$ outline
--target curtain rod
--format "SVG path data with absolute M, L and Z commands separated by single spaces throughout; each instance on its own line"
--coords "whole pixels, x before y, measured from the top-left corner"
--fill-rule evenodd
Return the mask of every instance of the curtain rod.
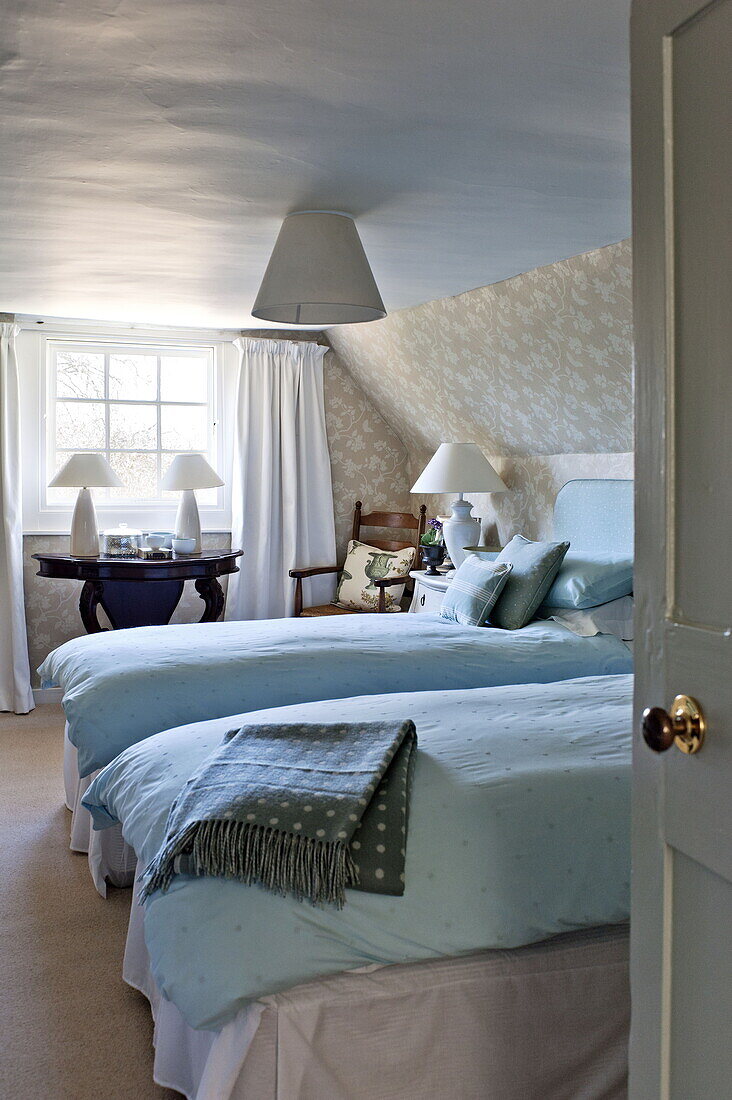
M 226 340 L 255 335 L 265 338 L 282 339 L 324 334 L 325 330 L 313 328 L 295 332 L 290 328 L 263 328 L 259 324 L 248 329 L 166 325 L 149 323 L 54 317 L 35 314 L 0 314 L 0 319 L 14 321 L 25 328 L 39 327 L 62 328 L 81 328 L 96 331 L 112 330 L 133 332 L 186 334 L 199 338 L 203 336 Z

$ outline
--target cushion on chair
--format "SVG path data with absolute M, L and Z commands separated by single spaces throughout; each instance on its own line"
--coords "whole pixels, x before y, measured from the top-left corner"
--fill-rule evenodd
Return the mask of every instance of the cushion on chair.
M 445 620 L 473 626 L 485 626 L 489 621 L 491 612 L 508 580 L 512 567 L 510 563 L 499 563 L 484 561 L 475 555 L 468 555 L 460 566 L 445 593 L 440 610 L 440 617 Z
M 530 622 L 553 582 L 569 547 L 569 542 L 552 543 L 548 542 L 533 542 L 520 535 L 515 535 L 499 554 L 494 563 L 505 562 L 514 566 L 491 614 L 491 623 L 505 629 L 518 629 Z
M 349 543 L 344 567 L 340 574 L 335 602 L 340 608 L 359 611 L 374 611 L 378 610 L 379 590 L 373 583 L 373 579 L 379 579 L 404 576 L 413 568 L 416 550 L 412 547 L 397 551 L 386 551 L 352 539 Z M 400 603 L 404 590 L 404 585 L 396 585 L 385 590 L 387 611 L 396 612 L 401 610 Z

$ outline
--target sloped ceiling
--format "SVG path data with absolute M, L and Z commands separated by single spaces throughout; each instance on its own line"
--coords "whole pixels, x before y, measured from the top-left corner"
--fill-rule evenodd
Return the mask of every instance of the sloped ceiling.
M 0 309 L 49 316 L 240 328 L 252 326 L 249 311 L 282 217 L 295 208 L 343 209 L 355 214 L 388 310 L 460 292 L 620 239 L 629 232 L 627 0 L 401 0 L 62 0 L 1 0 L 0 147 Z
M 630 242 L 626 241 L 535 270 L 507 281 L 397 312 L 377 323 L 331 328 L 326 334 L 339 357 L 407 447 L 414 464 L 420 467 L 441 441 L 476 441 L 489 456 L 627 452 L 632 449 L 632 342 Z

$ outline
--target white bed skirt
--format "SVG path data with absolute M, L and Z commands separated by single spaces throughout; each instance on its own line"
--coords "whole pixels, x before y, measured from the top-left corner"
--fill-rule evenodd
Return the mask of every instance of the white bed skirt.
M 123 839 L 120 824 L 105 830 L 94 832 L 91 815 L 80 802 L 98 772 L 82 779 L 78 774 L 77 751 L 68 738 L 68 727 L 65 727 L 63 771 L 66 806 L 72 811 L 70 847 L 74 852 L 88 853 L 89 868 L 95 887 L 102 897 L 106 897 L 106 886 L 129 887 L 134 881 L 136 858 L 133 850 Z
M 155 1021 L 154 1081 L 194 1100 L 370 1100 L 533 1100 L 620 1100 L 627 1096 L 627 1041 L 630 1015 L 627 927 L 595 929 L 516 950 L 484 952 L 466 957 L 395 966 L 366 968 L 310 982 L 264 999 L 242 1011 L 219 1032 L 195 1031 L 159 992 L 150 971 L 140 906 L 133 900 L 124 966 L 124 979 L 149 999 Z

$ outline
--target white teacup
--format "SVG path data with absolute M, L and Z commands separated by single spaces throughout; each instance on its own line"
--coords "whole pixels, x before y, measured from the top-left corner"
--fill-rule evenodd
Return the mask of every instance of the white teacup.
M 163 539 L 162 546 L 168 549 L 172 549 L 172 543 L 173 533 L 164 531 L 152 531 L 148 533 L 153 536 L 159 536 Z
M 163 547 L 165 542 L 165 536 L 160 534 L 148 534 L 146 537 L 146 543 L 148 547 L 154 550 L 157 550 Z
M 193 538 L 173 538 L 172 545 L 174 552 L 182 554 L 192 554 L 195 550 L 196 540 Z

